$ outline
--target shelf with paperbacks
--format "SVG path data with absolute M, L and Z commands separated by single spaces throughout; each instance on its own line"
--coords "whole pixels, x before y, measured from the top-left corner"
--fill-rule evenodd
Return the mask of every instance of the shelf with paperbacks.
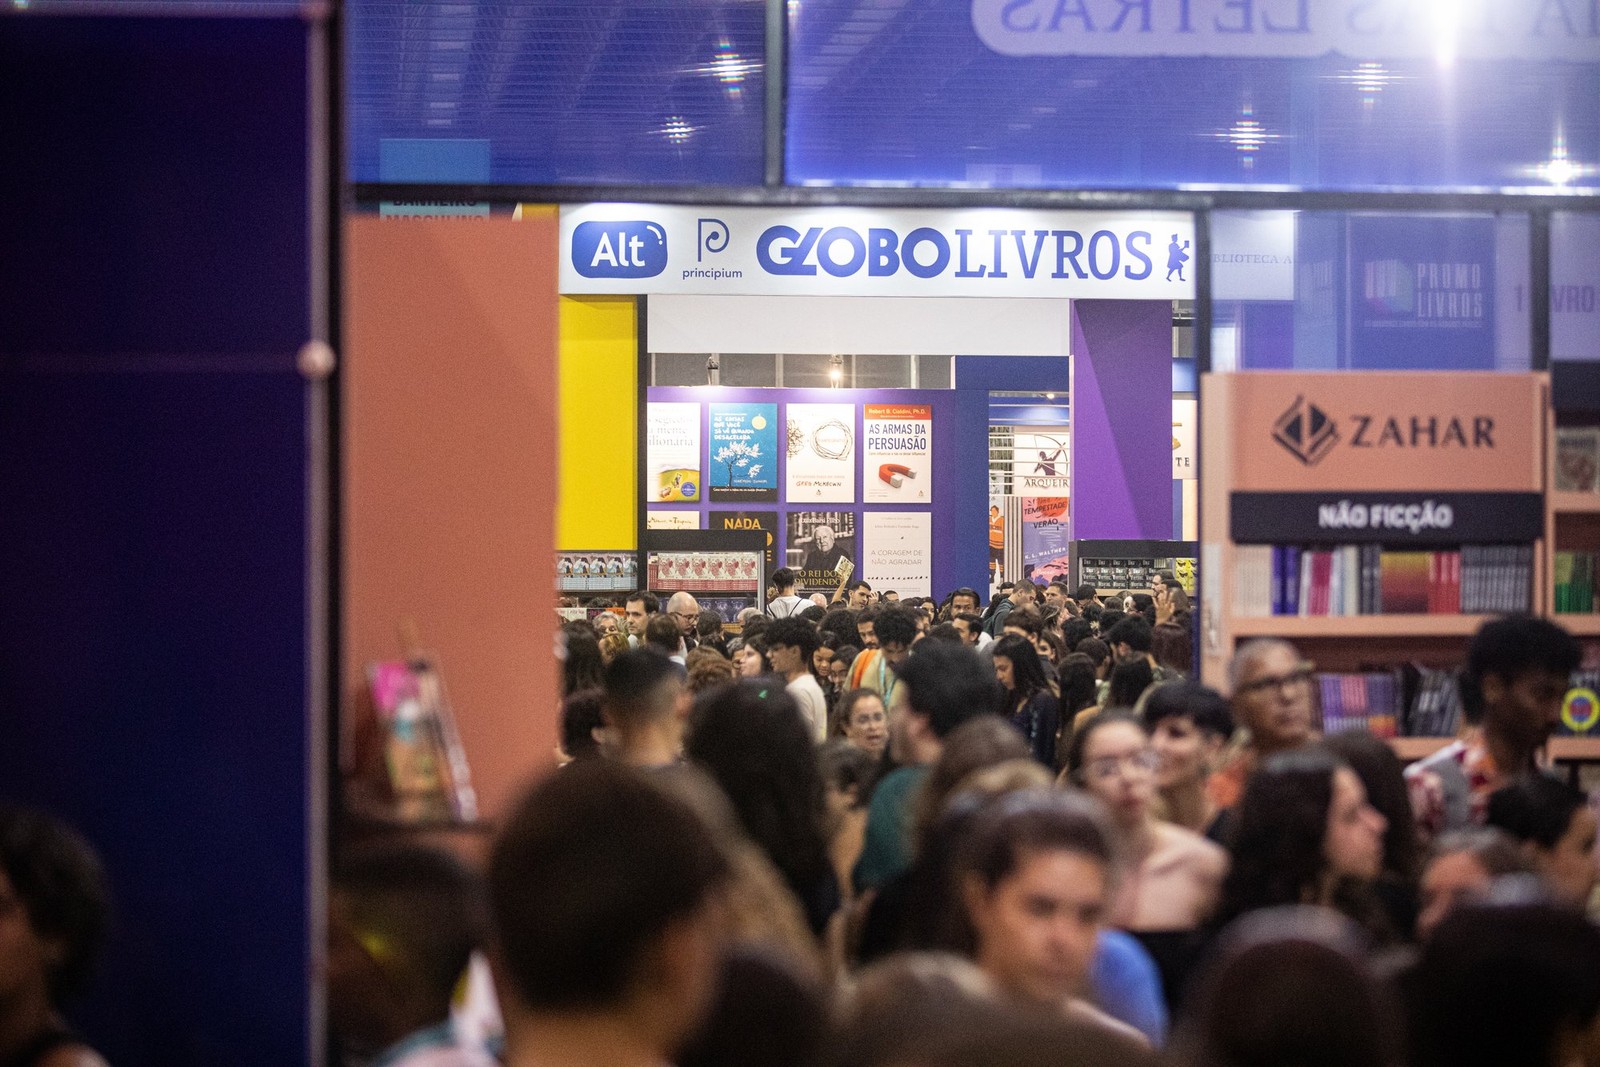
M 1359 672 L 1400 663 L 1445 670 L 1459 665 L 1470 637 L 1492 615 L 1509 610 L 1550 611 L 1547 479 L 1548 377 L 1539 373 L 1287 372 L 1209 373 L 1202 378 L 1200 672 L 1205 683 L 1225 687 L 1228 664 L 1241 643 L 1261 636 L 1289 639 L 1322 671 Z
M 1576 636 L 1584 638 L 1600 637 L 1600 612 L 1581 610 L 1595 605 L 1596 577 L 1600 569 L 1600 492 L 1560 491 L 1553 489 L 1546 494 L 1546 542 L 1551 552 L 1548 611 L 1553 619 Z M 1551 470 L 1555 471 L 1557 460 L 1552 457 Z
M 1582 737 L 1560 736 L 1551 738 L 1548 745 L 1548 755 L 1553 762 L 1600 762 L 1600 737 Z M 1451 743 L 1455 739 L 1450 737 L 1401 737 L 1390 739 L 1389 744 L 1400 758 L 1407 761 L 1422 759 Z
M 1288 640 L 1325 638 L 1422 636 L 1427 637 L 1463 637 L 1472 635 L 1491 615 L 1395 614 L 1390 615 L 1310 616 L 1259 616 L 1235 617 L 1232 621 L 1232 633 L 1237 638 L 1276 637 Z

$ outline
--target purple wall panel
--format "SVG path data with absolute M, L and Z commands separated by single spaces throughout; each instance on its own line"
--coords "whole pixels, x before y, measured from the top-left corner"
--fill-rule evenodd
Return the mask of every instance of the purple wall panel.
M 1172 535 L 1172 466 L 1170 434 L 1172 341 L 1171 308 L 1166 302 L 1128 301 L 1077 301 L 1073 302 L 1072 371 L 1071 523 L 1074 539 L 1170 539 Z

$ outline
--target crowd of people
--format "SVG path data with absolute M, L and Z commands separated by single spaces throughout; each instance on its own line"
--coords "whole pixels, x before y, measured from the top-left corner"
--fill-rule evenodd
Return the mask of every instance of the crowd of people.
M 1192 678 L 1190 606 L 1177 582 L 1160 575 L 1150 590 L 1102 598 L 1093 590 L 1017 583 L 984 607 L 975 590 L 904 600 L 853 581 L 819 604 L 795 594 L 793 572 L 779 571 L 767 610 L 722 621 L 680 591 L 664 601 L 642 591 L 566 627 L 560 769 L 539 780 L 499 827 L 485 871 L 421 845 L 359 850 L 336 863 L 329 906 L 329 1018 L 352 1063 L 389 1067 L 532 1065 L 871 1067 L 1168 1063 L 1191 1067 L 1297 1064 L 1349 1067 L 1600 1066 L 1600 933 L 1587 916 L 1596 885 L 1594 810 L 1582 792 L 1540 762 L 1581 650 L 1557 624 L 1524 615 L 1491 620 L 1473 637 L 1458 682 L 1466 726 L 1450 745 L 1408 769 L 1385 742 L 1361 732 L 1319 735 L 1314 666 L 1289 642 L 1262 638 L 1236 650 L 1225 696 Z M 72 846 L 45 847 L 8 812 L 0 823 L 0 1063 L 12 1064 L 28 1039 L 72 1047 L 56 1005 L 82 973 L 98 929 L 65 924 L 52 909 L 67 876 L 34 869 L 52 861 L 92 888 L 94 871 Z M 10 1004 L 31 1002 L 32 1037 Z M 12 995 L 29 966 L 28 998 Z

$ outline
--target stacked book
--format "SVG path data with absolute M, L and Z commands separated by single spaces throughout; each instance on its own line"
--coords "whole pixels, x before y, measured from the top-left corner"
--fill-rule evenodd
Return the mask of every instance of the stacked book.
M 1556 613 L 1593 613 L 1595 594 L 1594 582 L 1595 556 L 1592 552 L 1559 551 L 1554 554 L 1553 568 L 1554 588 L 1554 609 Z
M 1529 610 L 1532 598 L 1533 552 L 1532 545 L 1465 545 L 1458 549 L 1430 551 L 1388 550 L 1376 544 L 1311 547 L 1288 545 L 1250 545 L 1238 547 L 1235 590 L 1238 615 L 1351 616 L 1381 614 L 1489 614 Z
M 1399 735 L 1399 712 L 1401 701 L 1401 688 L 1395 674 L 1387 672 L 1323 673 L 1318 675 L 1324 733 L 1334 733 L 1346 730 L 1366 730 L 1381 738 L 1392 738 Z

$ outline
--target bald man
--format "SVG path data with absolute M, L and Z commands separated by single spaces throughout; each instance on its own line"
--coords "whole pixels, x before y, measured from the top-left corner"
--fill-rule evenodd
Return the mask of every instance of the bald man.
M 679 591 L 672 594 L 668 601 L 667 612 L 676 624 L 684 643 L 685 653 L 697 647 L 696 634 L 700 608 L 696 598 L 686 591 Z

